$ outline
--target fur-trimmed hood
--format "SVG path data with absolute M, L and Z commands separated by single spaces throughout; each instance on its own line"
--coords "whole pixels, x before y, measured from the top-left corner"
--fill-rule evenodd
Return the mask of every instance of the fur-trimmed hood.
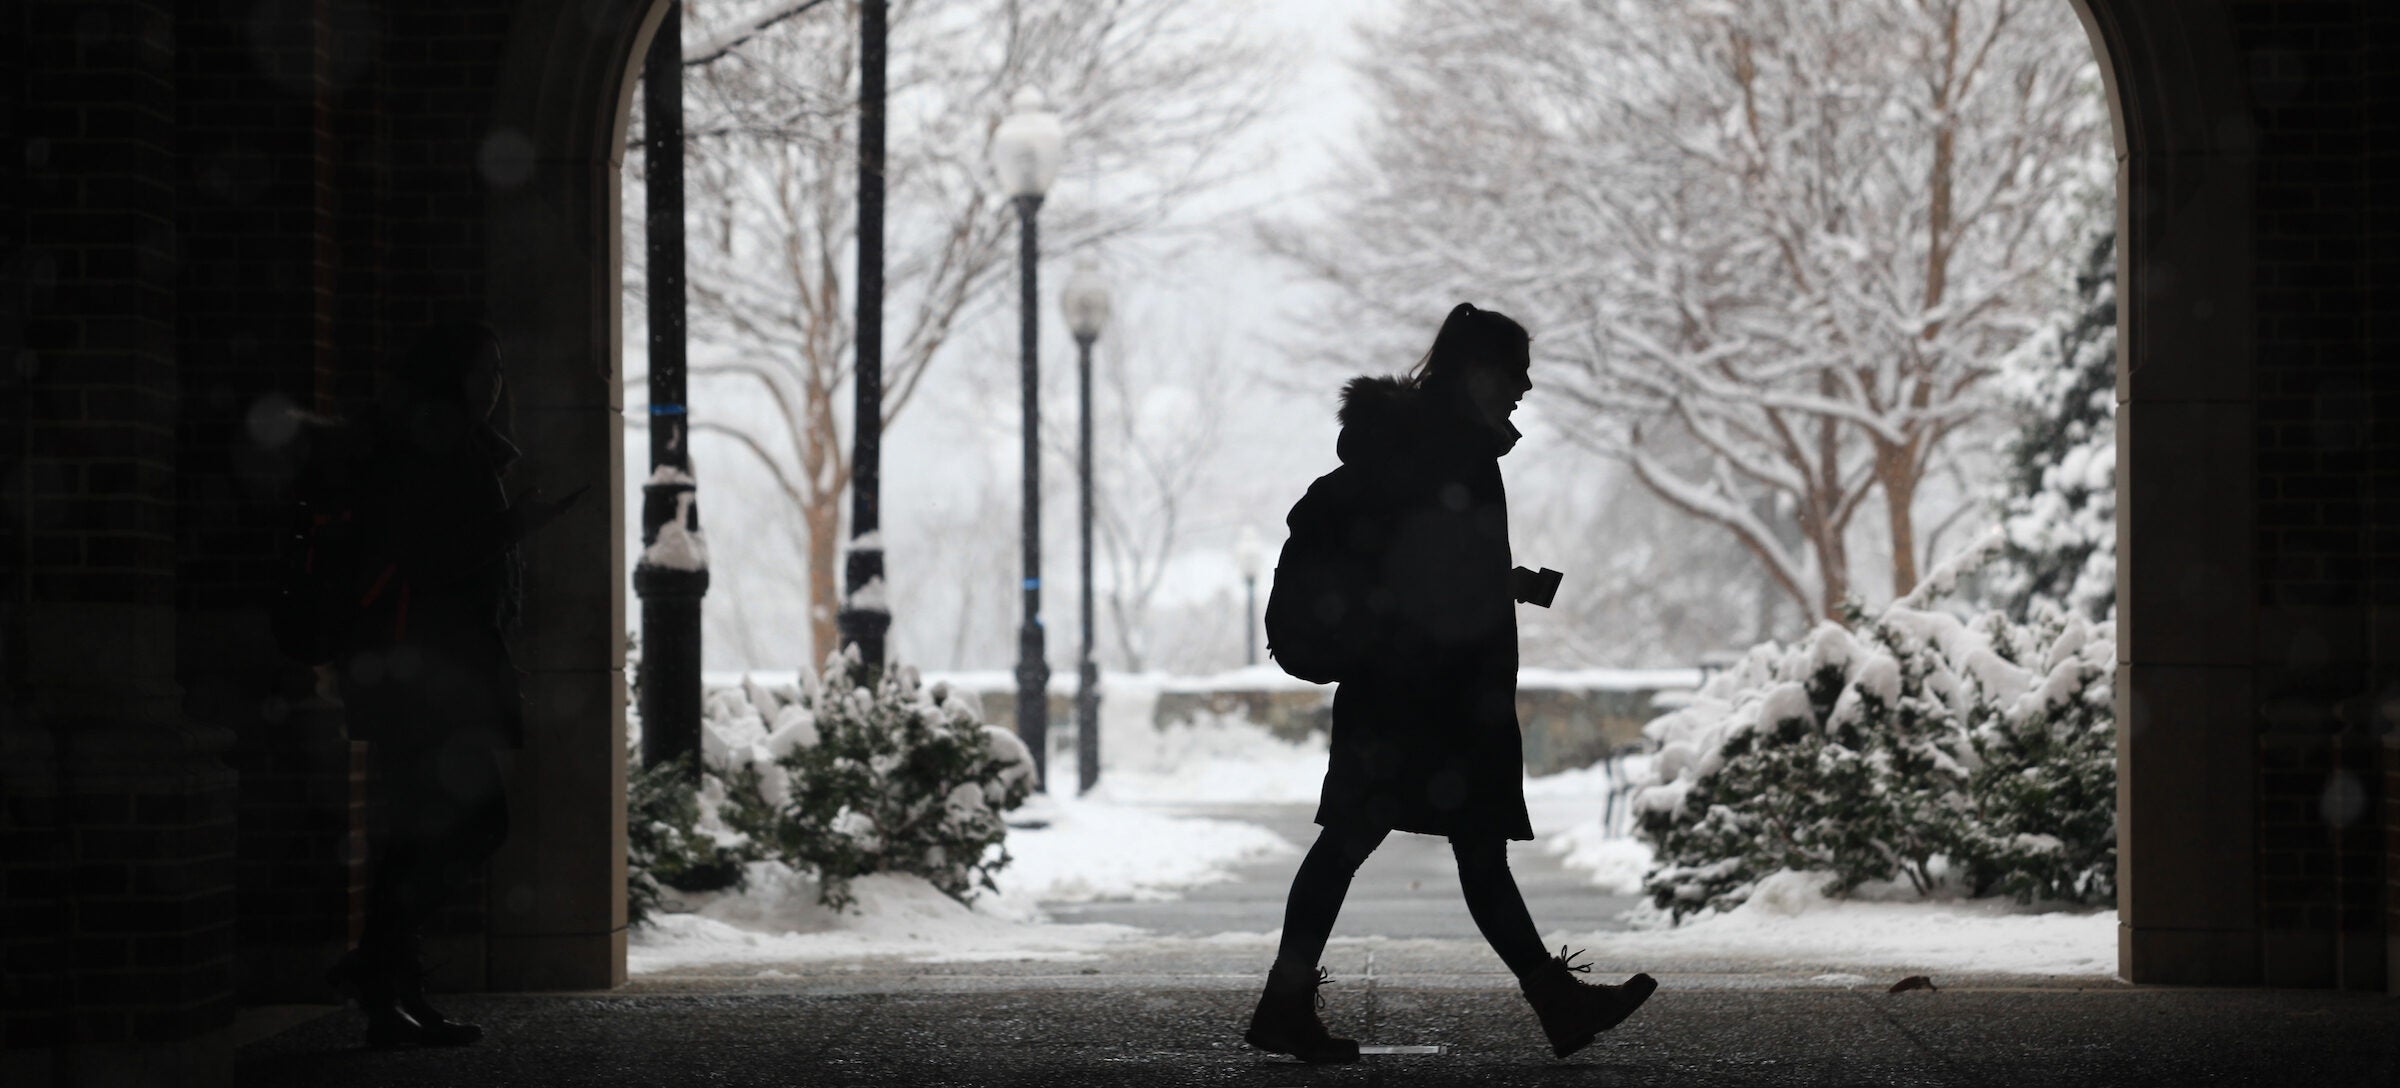
M 1343 387 L 1337 417 L 1341 427 L 1336 453 L 1344 463 L 1381 462 L 1415 445 L 1435 421 L 1448 413 L 1423 389 L 1399 377 L 1362 375 L 1349 380 Z
M 1336 454 L 1343 463 L 1384 462 L 1403 452 L 1423 452 L 1433 443 L 1472 443 L 1477 450 L 1496 457 L 1514 443 L 1502 441 L 1440 390 L 1430 390 L 1398 377 L 1363 375 L 1350 379 L 1342 389 L 1337 419 L 1341 425 Z

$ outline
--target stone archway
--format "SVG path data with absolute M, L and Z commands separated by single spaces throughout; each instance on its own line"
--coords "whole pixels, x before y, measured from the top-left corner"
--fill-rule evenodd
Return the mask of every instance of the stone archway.
M 2232 985 L 2258 981 L 2260 956 L 2255 905 L 2254 567 L 2255 499 L 2252 284 L 2253 122 L 2237 79 L 2239 54 L 2226 26 L 2202 15 L 2178 16 L 2123 0 L 2073 0 L 2091 35 L 2110 95 L 2118 160 L 2119 502 L 2119 975 L 2130 982 Z
M 2217 8 L 2114 0 L 2068 0 L 2086 24 L 2110 94 L 2119 167 L 2119 589 L 2120 975 L 2134 982 L 2242 984 L 2259 980 L 2262 950 L 2256 911 L 2255 570 L 2251 124 L 2231 29 Z M 617 176 L 633 84 L 666 0 L 532 0 L 520 7 L 501 66 L 485 155 L 495 182 L 488 206 L 488 303 L 517 349 L 520 417 L 538 480 L 589 482 L 605 495 L 580 532 L 549 534 L 536 542 L 527 612 L 529 736 L 513 782 L 520 822 L 495 867 L 487 978 L 496 989 L 602 988 L 624 981 L 624 587 Z
M 595 495 L 580 530 L 547 533 L 532 544 L 525 615 L 527 737 L 510 785 L 517 815 L 510 840 L 492 866 L 486 978 L 493 989 L 609 988 L 626 981 L 625 557 L 623 548 L 622 395 L 620 384 L 618 172 L 639 60 L 667 7 L 663 0 L 586 4 L 565 0 L 535 0 L 520 7 L 500 69 L 483 163 L 491 187 L 487 257 L 489 311 L 511 339 L 518 428 L 536 457 L 533 480 L 591 484 Z

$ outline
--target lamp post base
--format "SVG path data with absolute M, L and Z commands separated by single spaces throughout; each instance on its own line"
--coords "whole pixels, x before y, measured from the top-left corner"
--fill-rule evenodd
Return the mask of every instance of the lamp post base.
M 644 565 L 637 566 L 632 579 L 641 603 L 640 709 L 642 728 L 642 758 L 645 766 L 690 755 L 689 778 L 698 781 L 701 719 L 701 605 L 709 580 L 708 572 Z
M 1020 662 L 1016 671 L 1018 686 L 1017 711 L 1017 733 L 1032 754 L 1038 787 L 1046 792 L 1048 785 L 1047 768 L 1048 758 L 1047 685 L 1050 673 L 1044 658 L 1045 642 L 1043 630 L 1038 623 L 1027 623 L 1020 628 Z
M 1078 795 L 1087 793 L 1096 785 L 1099 774 L 1099 671 L 1097 665 L 1088 658 L 1081 663 L 1077 703 L 1078 741 L 1077 749 Z

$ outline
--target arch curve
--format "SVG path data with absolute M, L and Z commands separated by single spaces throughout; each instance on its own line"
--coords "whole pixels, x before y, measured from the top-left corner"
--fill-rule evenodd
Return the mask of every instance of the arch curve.
M 2120 973 L 2131 981 L 2242 983 L 2257 979 L 2251 726 L 2253 469 L 2251 238 L 2254 134 L 2232 24 L 2220 1 L 2066 0 L 2084 23 L 2107 86 L 2119 172 L 2119 589 Z M 537 481 L 592 482 L 603 493 L 607 532 L 542 537 L 531 565 L 528 749 L 513 787 L 532 817 L 495 868 L 514 884 L 496 893 L 491 978 L 501 988 L 613 985 L 624 980 L 624 636 L 617 174 L 639 64 L 668 0 L 525 0 L 509 33 L 490 111 L 495 131 L 527 141 L 533 167 L 518 184 L 494 188 L 488 204 L 487 301 L 516 350 L 521 417 Z M 605 846 L 592 846 L 591 826 L 611 828 Z M 607 730 L 587 727 L 604 708 Z

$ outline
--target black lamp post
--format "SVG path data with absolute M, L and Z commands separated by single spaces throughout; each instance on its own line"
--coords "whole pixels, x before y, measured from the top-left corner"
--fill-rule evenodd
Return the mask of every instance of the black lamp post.
M 882 408 L 881 337 L 882 330 L 887 0 L 863 0 L 861 7 L 861 89 L 856 310 L 852 535 L 846 559 L 844 597 L 837 615 L 838 640 L 844 645 L 856 645 L 869 677 L 879 675 L 885 660 L 886 636 L 891 622 L 880 533 L 880 431 Z
M 1020 258 L 1021 367 L 1023 432 L 1023 617 L 1019 634 L 1017 719 L 1019 735 L 1032 752 L 1037 780 L 1047 786 L 1047 669 L 1040 607 L 1038 305 L 1036 265 L 1038 256 L 1037 213 L 1058 168 L 1064 128 L 1056 114 L 1048 110 L 1039 90 L 1019 89 L 1012 101 L 1012 112 L 995 130 L 991 151 L 996 176 L 1015 202 L 1021 225 Z
M 1079 348 L 1079 442 L 1081 618 L 1082 632 L 1077 703 L 1079 794 L 1088 793 L 1099 777 L 1098 669 L 1093 657 L 1094 623 L 1092 562 L 1093 501 L 1091 377 L 1091 350 L 1109 316 L 1110 300 L 1094 260 L 1087 253 L 1081 257 L 1061 292 L 1060 306 Z
M 649 350 L 649 429 L 652 473 L 645 484 L 642 517 L 644 551 L 632 575 L 641 604 L 640 711 L 643 725 L 642 756 L 645 765 L 691 755 L 690 778 L 697 783 L 700 771 L 701 661 L 700 610 L 709 579 L 704 550 L 699 547 L 696 493 L 689 454 L 686 390 L 681 4 L 670 5 L 645 61 L 644 100 Z
M 1256 585 L 1264 564 L 1263 545 L 1254 527 L 1244 525 L 1237 536 L 1235 555 L 1237 566 L 1245 584 L 1245 664 L 1255 666 L 1258 662 L 1257 634 L 1259 629 L 1256 601 Z

